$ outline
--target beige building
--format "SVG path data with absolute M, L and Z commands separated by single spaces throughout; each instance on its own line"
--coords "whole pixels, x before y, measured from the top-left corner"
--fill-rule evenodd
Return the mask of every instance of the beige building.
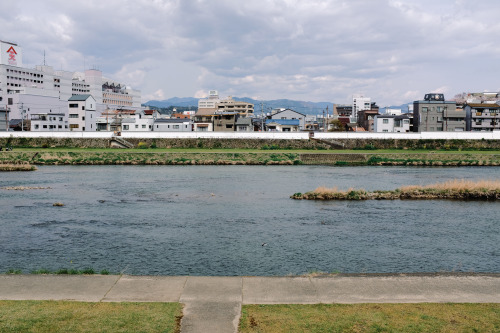
M 254 105 L 250 103 L 239 101 L 235 101 L 231 96 L 224 100 L 218 99 L 217 91 L 213 91 L 209 98 L 204 100 L 200 100 L 198 104 L 198 110 L 194 117 L 194 131 L 215 131 L 232 132 L 237 130 L 237 125 L 238 119 L 243 118 L 252 117 L 254 110 Z

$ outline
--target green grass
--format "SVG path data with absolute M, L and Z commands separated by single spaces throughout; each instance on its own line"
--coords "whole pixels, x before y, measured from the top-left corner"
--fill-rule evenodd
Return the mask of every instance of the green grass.
M 243 305 L 239 332 L 245 333 L 252 332 L 271 332 L 275 333 L 284 332 L 500 332 L 500 304 L 461 304 L 439 303 L 421 303 L 417 304 L 328 304 L 305 305 Z
M 202 148 L 165 148 L 143 149 L 134 148 L 130 149 L 100 148 L 73 148 L 58 147 L 54 148 L 18 148 L 13 151 L 26 152 L 52 152 L 56 151 L 65 152 L 103 152 L 126 153 L 158 153 L 179 152 L 202 153 L 208 153 L 212 152 L 221 153 L 269 153 L 269 150 L 255 149 L 226 149 L 220 148 L 216 149 Z M 467 154 L 481 154 L 486 155 L 495 154 L 499 154 L 500 150 L 494 150 L 480 151 L 482 150 L 455 151 L 428 149 L 402 150 L 402 149 L 353 150 L 325 150 L 303 149 L 273 149 L 272 152 L 277 153 L 313 153 L 324 154 L 335 153 L 358 154 L 418 154 L 425 153 L 448 154 L 458 154 L 462 155 Z
M 180 332 L 180 319 L 182 315 L 182 306 L 178 303 L 98 303 L 55 301 L 0 301 L 0 332 L 35 332 L 39 333 L 66 332 L 78 333 L 79 332 Z

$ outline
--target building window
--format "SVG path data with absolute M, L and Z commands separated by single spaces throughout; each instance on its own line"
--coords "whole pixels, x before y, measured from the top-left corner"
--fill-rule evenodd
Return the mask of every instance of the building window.
M 383 124 L 388 124 L 389 122 L 389 120 L 387 119 L 383 119 Z
M 37 129 L 39 129 L 39 125 L 37 123 L 34 128 Z
M 136 123 L 135 128 L 138 129 L 138 124 L 137 125 Z
M 85 117 L 83 115 L 82 118 L 83 122 L 85 119 Z
M 129 130 L 129 125 L 123 125 L 123 130 Z
M 179 129 L 180 128 L 179 125 L 173 125 L 173 129 Z
M 69 114 L 69 118 L 78 118 L 78 114 Z
M 78 104 L 69 104 L 69 108 L 77 108 L 78 106 Z
M 384 129 L 383 132 L 387 133 L 389 131 L 386 129 Z
M 146 125 L 144 124 L 143 123 L 142 128 L 146 128 Z
M 70 129 L 74 129 L 79 128 L 79 124 L 70 124 Z

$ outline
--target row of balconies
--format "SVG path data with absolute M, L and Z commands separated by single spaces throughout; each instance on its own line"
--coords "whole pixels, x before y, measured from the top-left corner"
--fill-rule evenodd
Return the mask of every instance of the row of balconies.
M 499 127 L 500 129 L 499 123 L 500 125 L 500 122 L 496 121 L 489 121 L 477 122 L 477 121 L 472 123 L 472 127 L 488 127 L 486 128 L 493 127 Z
M 488 113 L 482 112 L 476 112 L 475 115 L 475 117 L 484 117 L 489 118 L 487 117 L 493 118 L 498 117 L 500 116 L 499 114 L 495 112 L 496 113 L 492 112 Z

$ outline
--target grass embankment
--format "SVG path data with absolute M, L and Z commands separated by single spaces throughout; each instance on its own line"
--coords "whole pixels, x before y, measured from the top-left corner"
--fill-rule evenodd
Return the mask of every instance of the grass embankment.
M 180 320 L 182 316 L 182 306 L 178 303 L 113 303 L 103 302 L 99 303 L 56 301 L 0 301 L 0 332 L 35 332 L 39 333 L 66 332 L 153 332 L 180 332 Z
M 345 304 L 289 305 L 243 305 L 239 332 L 245 333 L 254 332 L 271 332 L 275 333 L 284 332 L 500 332 L 500 304 L 464 304 L 420 303 L 418 304 L 359 304 L 349 305 Z
M 446 182 L 422 186 L 415 185 L 402 187 L 392 191 L 377 191 L 369 192 L 362 189 L 350 189 L 346 191 L 342 191 L 335 188 L 319 187 L 313 191 L 305 193 L 296 193 L 291 196 L 292 199 L 304 200 L 368 200 L 372 199 L 379 200 L 412 199 L 441 199 L 464 200 L 500 200 L 500 180 L 488 181 L 451 180 Z
M 22 150 L 0 154 L 0 163 L 11 163 L 15 161 L 19 163 L 31 163 L 39 165 L 287 165 L 300 164 L 300 160 L 297 153 L 285 152 L 269 152 L 265 153 L 253 152 L 211 152 L 207 151 L 197 152 L 173 152 L 161 150 L 125 150 L 109 149 L 87 150 L 64 150 L 58 149 L 52 150 L 48 149 L 38 151 Z
M 187 149 L 167 149 L 163 148 L 133 149 L 89 148 L 22 148 L 7 152 L 0 152 L 0 163 L 11 164 L 62 165 L 296 165 L 300 164 L 311 165 L 325 165 L 346 166 L 350 165 L 425 166 L 500 166 L 500 151 L 470 151 L 466 152 L 417 150 L 410 152 L 406 150 L 388 149 L 374 151 L 354 150 L 313 150 L 293 149 L 289 150 L 227 149 L 201 149 L 197 148 Z

